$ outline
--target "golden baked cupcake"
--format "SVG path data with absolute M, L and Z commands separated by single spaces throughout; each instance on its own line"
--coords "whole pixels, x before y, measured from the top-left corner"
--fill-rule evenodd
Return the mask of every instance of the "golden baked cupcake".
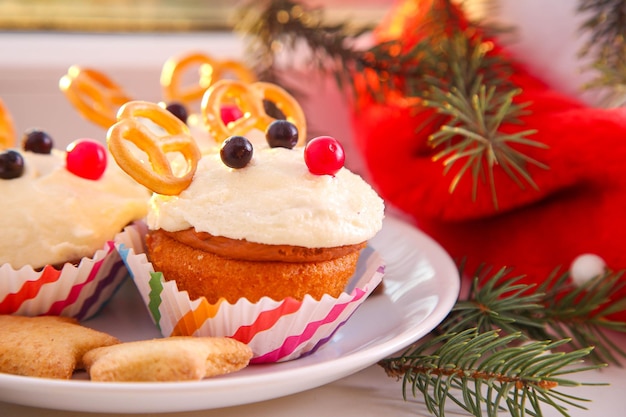
M 170 169 L 176 179 L 187 178 L 176 192 L 154 192 L 147 217 L 146 258 L 135 255 L 144 249 L 139 242 L 142 231 L 126 240 L 121 250 L 148 308 L 164 335 L 186 334 L 231 336 L 252 345 L 255 356 L 252 363 L 292 359 L 315 350 L 343 323 L 380 281 L 383 269 L 381 260 L 370 253 L 364 258 L 364 272 L 355 277 L 357 264 L 367 243 L 381 228 L 384 215 L 384 202 L 362 178 L 343 167 L 344 158 L 342 146 L 330 136 L 312 139 L 304 146 L 296 126 L 288 120 L 271 120 L 266 130 L 267 143 L 253 144 L 243 136 L 235 135 L 224 140 L 220 150 L 200 157 L 187 149 L 194 141 L 189 137 L 186 146 L 180 146 L 183 129 L 165 129 L 169 135 L 149 138 L 156 145 L 177 142 L 181 153 L 191 156 L 187 170 Z M 120 113 L 120 121 L 109 130 L 109 147 L 121 167 L 131 166 L 129 173 L 149 188 L 162 186 L 155 168 L 155 179 L 135 170 L 138 166 L 124 150 L 124 142 L 143 143 L 134 133 L 137 114 L 147 117 L 149 103 L 130 103 Z M 248 91 L 247 100 L 268 98 Z M 158 107 L 153 105 L 154 120 L 160 118 Z M 350 279 L 357 281 L 355 287 L 346 290 Z M 291 112 L 286 106 L 284 114 L 289 119 Z M 238 105 L 245 109 L 246 104 L 239 100 Z
M 66 152 L 53 148 L 52 138 L 43 131 L 34 129 L 25 133 L 22 146 L 16 147 L 14 137 L 10 148 L 0 149 L 0 190 L 3 200 L 0 216 L 0 227 L 3 231 L 0 241 L 0 314 L 41 315 L 64 315 L 84 319 L 93 315 L 110 296 L 128 274 L 114 246 L 115 236 L 127 225 L 144 217 L 147 212 L 149 194 L 145 188 L 133 181 L 114 164 L 107 164 L 108 153 L 104 145 L 93 140 L 81 139 L 71 144 Z

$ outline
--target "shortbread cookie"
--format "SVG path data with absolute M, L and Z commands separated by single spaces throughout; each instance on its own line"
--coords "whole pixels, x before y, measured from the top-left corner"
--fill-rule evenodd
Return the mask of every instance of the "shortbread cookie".
M 146 340 L 126 343 L 95 349 L 86 353 L 83 360 L 92 381 L 173 381 L 196 380 L 237 371 L 247 366 L 252 356 L 252 350 L 246 345 L 231 338 L 203 337 L 169 337 L 169 338 Z
M 75 370 L 83 368 L 82 357 L 88 351 L 98 347 L 109 346 L 120 342 L 113 336 L 80 325 L 76 319 L 57 316 L 26 317 L 7 315 L 0 315 L 0 372 L 28 376 L 64 379 L 69 379 Z

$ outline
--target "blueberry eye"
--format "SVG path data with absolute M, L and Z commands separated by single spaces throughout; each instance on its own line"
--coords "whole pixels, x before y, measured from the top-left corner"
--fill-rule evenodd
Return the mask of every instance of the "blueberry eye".
M 25 151 L 30 151 L 34 153 L 43 154 L 50 154 L 53 147 L 53 141 L 50 135 L 43 131 L 37 129 L 33 129 L 26 132 L 23 137 L 23 147 Z
M 295 125 L 285 120 L 275 120 L 270 124 L 266 130 L 266 140 L 271 148 L 281 147 L 291 149 L 295 147 L 298 141 L 299 132 Z
M 23 175 L 24 166 L 24 162 L 23 158 L 21 154 L 13 150 L 9 150 L 0 154 L 0 179 L 13 179 L 18 178 Z
M 166 106 L 166 110 L 170 112 L 180 120 L 184 123 L 187 123 L 188 116 L 188 112 L 186 108 L 183 104 L 176 102 L 171 102 Z
M 239 136 L 232 136 L 224 141 L 220 151 L 220 156 L 224 164 L 231 168 L 239 169 L 245 167 L 251 160 L 253 152 L 252 144 L 245 137 Z

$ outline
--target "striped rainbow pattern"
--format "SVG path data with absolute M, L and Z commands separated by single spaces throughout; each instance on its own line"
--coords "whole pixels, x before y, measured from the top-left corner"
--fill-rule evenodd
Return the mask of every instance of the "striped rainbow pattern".
M 128 275 L 125 265 L 115 249 L 114 241 L 106 243 L 103 249 L 96 252 L 93 258 L 86 258 L 77 266 L 68 263 L 60 270 L 48 265 L 39 272 L 27 267 L 17 271 L 6 265 L 0 266 L 0 314 L 16 314 L 29 316 L 48 315 L 59 315 L 73 317 L 79 320 L 84 320 L 94 316 L 110 298 Z
M 260 363 L 284 361 L 313 353 L 332 338 L 333 334 L 344 324 L 378 284 L 384 274 L 384 263 L 378 254 L 370 249 L 363 251 L 352 285 L 354 289 L 335 298 L 326 295 L 319 301 L 307 296 L 301 301 L 290 299 L 279 301 L 265 298 L 255 304 L 243 298 L 234 304 L 223 301 L 211 305 L 203 297 L 192 301 L 185 291 L 179 291 L 174 281 L 165 281 L 160 272 L 155 272 L 144 254 L 135 254 L 131 239 L 117 247 L 124 260 L 153 320 L 165 337 L 178 335 L 219 336 L 231 337 L 249 345 L 255 353 L 251 363 Z

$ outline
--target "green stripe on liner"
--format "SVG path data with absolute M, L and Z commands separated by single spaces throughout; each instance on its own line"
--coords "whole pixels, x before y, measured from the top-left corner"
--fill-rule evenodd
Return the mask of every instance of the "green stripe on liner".
M 159 309 L 161 302 L 161 294 L 163 290 L 162 279 L 162 272 L 150 272 L 151 277 L 149 281 L 149 285 L 151 289 L 149 296 L 150 302 L 149 300 L 148 308 L 159 330 L 161 330 L 160 322 L 161 316 Z

